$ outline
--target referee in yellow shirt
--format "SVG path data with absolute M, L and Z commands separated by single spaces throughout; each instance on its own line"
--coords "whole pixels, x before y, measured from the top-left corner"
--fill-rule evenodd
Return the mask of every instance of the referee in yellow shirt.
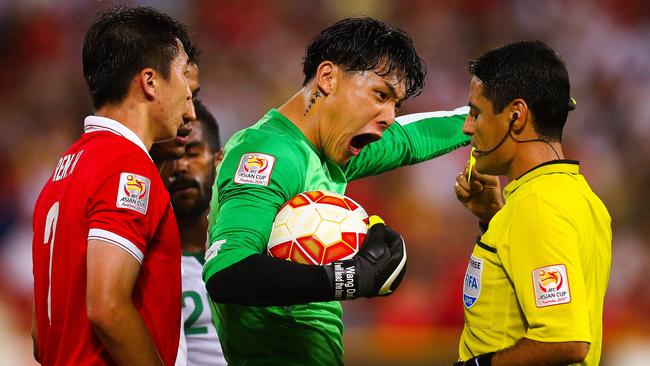
M 538 365 L 598 365 L 601 353 L 603 303 L 611 266 L 611 220 L 606 208 L 579 172 L 579 162 L 564 158 L 561 142 L 563 129 L 568 113 L 576 104 L 571 99 L 568 73 L 563 62 L 552 49 L 539 41 L 520 41 L 489 51 L 468 65 L 473 77 L 470 84 L 469 101 L 470 111 L 462 130 L 472 137 L 474 161 L 456 178 L 455 191 L 457 197 L 479 220 L 483 232 L 477 239 L 468 262 L 463 291 L 465 322 L 459 345 L 459 365 L 485 366 Z M 504 204 L 498 178 L 502 174 L 510 181 L 503 189 Z

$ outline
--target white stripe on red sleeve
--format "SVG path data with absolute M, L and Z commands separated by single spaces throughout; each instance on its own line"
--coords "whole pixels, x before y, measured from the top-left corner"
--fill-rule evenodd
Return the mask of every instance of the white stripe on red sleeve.
M 140 249 L 134 244 L 129 240 L 119 235 L 103 229 L 91 228 L 88 234 L 88 240 L 100 240 L 117 246 L 124 250 L 135 258 L 140 264 L 144 260 L 144 255 Z

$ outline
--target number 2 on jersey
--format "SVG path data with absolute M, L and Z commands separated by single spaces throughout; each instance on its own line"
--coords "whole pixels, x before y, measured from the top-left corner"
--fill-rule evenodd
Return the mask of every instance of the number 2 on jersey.
M 200 296 L 197 292 L 189 290 L 182 293 L 183 308 L 185 305 L 185 299 L 191 299 L 194 304 L 194 308 L 187 320 L 185 322 L 185 335 L 208 334 L 208 328 L 204 326 L 202 327 L 195 327 L 194 324 L 199 318 L 204 309 L 203 304 Z
M 57 200 L 51 207 L 47 214 L 46 218 L 43 243 L 46 245 L 49 244 L 49 273 L 48 296 L 47 300 L 48 308 L 48 319 L 51 323 L 51 301 L 52 263 L 53 249 L 59 212 L 59 203 Z

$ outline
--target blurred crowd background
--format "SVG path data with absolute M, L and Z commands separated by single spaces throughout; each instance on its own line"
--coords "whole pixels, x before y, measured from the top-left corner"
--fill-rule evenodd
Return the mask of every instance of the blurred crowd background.
M 650 7 L 645 0 L 540 1 L 472 0 L 427 1 L 423 0 L 302 0 L 268 1 L 261 0 L 187 1 L 140 1 L 131 4 L 150 5 L 177 17 L 188 25 L 200 50 L 201 98 L 219 120 L 224 141 L 235 131 L 255 123 L 268 109 L 277 107 L 301 87 L 303 51 L 310 38 L 330 24 L 345 16 L 369 15 L 384 19 L 412 34 L 417 49 L 429 67 L 424 94 L 406 104 L 401 113 L 447 110 L 466 104 L 470 77 L 466 69 L 467 61 L 489 49 L 519 39 L 540 39 L 556 49 L 566 62 L 578 108 L 569 116 L 564 136 L 565 157 L 581 160 L 581 170 L 610 211 L 613 221 L 613 263 L 605 307 L 603 365 L 647 365 L 650 358 L 650 194 Z M 33 365 L 29 332 L 32 288 L 31 259 L 31 217 L 34 201 L 62 153 L 81 134 L 84 116 L 93 113 L 80 64 L 82 37 L 94 13 L 123 1 L 51 0 L 0 0 L 0 233 L 0 365 Z M 349 194 L 373 213 L 379 213 L 406 238 L 409 256 L 408 273 L 399 291 L 392 297 L 344 303 L 346 359 L 348 365 L 450 365 L 457 355 L 457 342 L 462 325 L 462 280 L 479 225 L 455 199 L 452 183 L 468 157 L 467 147 L 439 159 L 350 184 Z

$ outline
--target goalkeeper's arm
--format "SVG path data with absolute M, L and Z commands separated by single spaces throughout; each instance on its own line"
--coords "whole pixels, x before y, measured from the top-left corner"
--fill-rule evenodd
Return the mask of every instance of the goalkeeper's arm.
M 370 227 L 367 237 L 358 253 L 352 259 L 334 262 L 324 266 L 316 266 L 301 264 L 259 254 L 252 255 L 212 275 L 206 282 L 206 287 L 213 301 L 220 303 L 228 303 L 258 306 L 267 306 L 288 305 L 337 300 L 351 300 L 358 297 L 386 296 L 392 293 L 398 286 L 406 270 L 406 253 L 403 239 L 399 234 L 379 222 Z

